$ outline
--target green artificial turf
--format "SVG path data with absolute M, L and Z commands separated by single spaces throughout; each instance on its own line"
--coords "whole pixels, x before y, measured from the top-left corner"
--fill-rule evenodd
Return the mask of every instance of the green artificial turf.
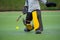
M 18 23 L 19 29 L 20 30 L 16 30 L 15 28 L 17 24 L 16 20 L 17 18 L 20 14 L 21 13 L 22 15 L 22 12 L 0 12 L 0 40 L 60 40 L 60 12 L 58 11 L 42 11 L 42 19 L 44 31 L 43 30 L 42 34 L 35 34 L 35 31 L 34 30 L 30 32 L 26 33 L 27 32 L 24 32 L 25 25 L 24 27 L 22 20 L 23 20 L 23 17 L 24 19 L 26 15 L 22 16 Z

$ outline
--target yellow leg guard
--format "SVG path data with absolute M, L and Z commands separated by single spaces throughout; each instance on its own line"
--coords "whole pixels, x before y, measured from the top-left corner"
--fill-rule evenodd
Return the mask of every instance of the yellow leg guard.
M 37 17 L 37 13 L 38 12 L 34 11 L 32 13 L 33 22 L 34 26 L 34 30 L 38 29 L 39 27 L 39 22 Z

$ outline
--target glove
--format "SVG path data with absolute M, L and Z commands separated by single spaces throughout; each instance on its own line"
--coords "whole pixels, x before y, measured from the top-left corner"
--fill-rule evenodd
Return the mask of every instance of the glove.
M 23 11 L 22 9 L 24 15 L 25 14 L 28 12 L 28 6 L 24 6 Z
M 45 4 L 47 5 L 45 6 L 50 7 L 56 7 L 56 3 L 50 2 Z

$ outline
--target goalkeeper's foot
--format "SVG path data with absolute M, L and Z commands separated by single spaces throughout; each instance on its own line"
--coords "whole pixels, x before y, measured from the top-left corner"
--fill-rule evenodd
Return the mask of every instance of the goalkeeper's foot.
M 41 34 L 43 32 L 40 30 L 36 30 L 36 34 Z
M 30 24 L 26 24 L 26 21 L 24 19 L 23 22 L 26 27 L 24 30 L 25 32 L 29 32 L 35 28 Z
M 23 30 L 26 32 L 29 32 L 35 28 L 29 24 L 25 26 L 27 27 Z

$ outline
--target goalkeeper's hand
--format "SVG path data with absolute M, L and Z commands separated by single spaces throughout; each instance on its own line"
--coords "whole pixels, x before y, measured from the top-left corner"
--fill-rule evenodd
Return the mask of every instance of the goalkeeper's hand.
M 46 5 L 48 7 L 56 7 L 56 3 L 51 2 L 47 2 Z
M 28 6 L 24 6 L 23 11 L 22 9 L 24 15 L 25 14 L 28 12 Z

